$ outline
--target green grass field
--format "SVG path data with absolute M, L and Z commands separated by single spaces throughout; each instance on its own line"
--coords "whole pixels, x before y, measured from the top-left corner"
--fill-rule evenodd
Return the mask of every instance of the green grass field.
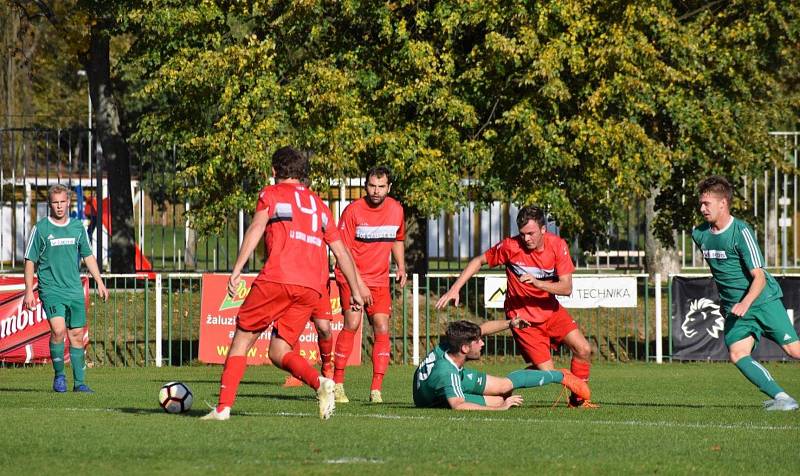
M 749 385 L 731 364 L 630 364 L 596 364 L 591 382 L 595 400 L 603 406 L 596 410 L 570 410 L 562 405 L 551 407 L 561 386 L 521 390 L 526 405 L 503 412 L 459 412 L 413 408 L 410 390 L 412 366 L 392 366 L 384 384 L 385 405 L 368 405 L 370 366 L 352 368 L 346 385 L 352 403 L 339 405 L 333 418 L 323 423 L 318 419 L 316 401 L 308 388 L 281 388 L 285 373 L 271 367 L 250 367 L 246 373 L 230 422 L 205 422 L 196 418 L 208 411 L 204 402 L 215 403 L 221 367 L 143 368 L 89 368 L 87 378 L 97 395 L 51 393 L 52 370 L 48 367 L 0 369 L 0 447 L 0 471 L 4 474 L 168 474 L 364 474 L 521 474 L 550 473 L 597 474 L 797 474 L 800 464 L 797 441 L 800 436 L 800 412 L 768 413 L 761 409 L 762 395 Z M 167 415 L 156 402 L 159 386 L 169 380 L 182 380 L 194 390 L 195 404 L 189 415 Z M 791 394 L 800 395 L 800 364 L 770 364 L 766 366 Z M 518 365 L 478 365 L 479 369 L 503 376 Z

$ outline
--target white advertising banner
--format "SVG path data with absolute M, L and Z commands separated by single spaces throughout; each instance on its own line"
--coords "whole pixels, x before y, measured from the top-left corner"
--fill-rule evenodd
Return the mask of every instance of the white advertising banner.
M 573 276 L 573 290 L 571 296 L 556 296 L 560 303 L 567 308 L 633 308 L 637 306 L 637 277 Z M 503 308 L 506 292 L 506 276 L 491 276 L 484 279 L 485 293 L 484 305 L 488 308 Z

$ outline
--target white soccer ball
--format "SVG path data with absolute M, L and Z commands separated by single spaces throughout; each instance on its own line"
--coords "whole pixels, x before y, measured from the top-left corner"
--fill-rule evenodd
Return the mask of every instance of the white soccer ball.
M 159 404 L 166 412 L 176 414 L 188 411 L 191 407 L 193 400 L 193 395 L 191 391 L 186 385 L 181 382 L 169 382 L 162 386 L 159 393 Z

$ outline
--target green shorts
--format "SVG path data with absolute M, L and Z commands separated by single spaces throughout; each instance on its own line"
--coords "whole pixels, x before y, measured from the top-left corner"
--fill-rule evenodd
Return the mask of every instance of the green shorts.
M 483 372 L 479 372 L 471 369 L 465 368 L 460 381 L 463 398 L 468 402 L 480 405 L 485 406 L 486 402 L 483 393 L 485 389 L 487 381 L 487 374 Z M 449 408 L 449 403 L 445 395 L 443 395 L 441 389 L 430 387 L 428 381 L 419 382 L 415 374 L 413 393 L 413 397 L 415 406 L 423 408 Z
M 57 317 L 63 317 L 67 328 L 71 329 L 85 327 L 86 323 L 86 313 L 85 302 L 83 298 L 78 299 L 58 298 L 51 298 L 49 299 L 42 299 L 42 305 L 48 320 Z
M 464 367 L 461 382 L 461 387 L 466 401 L 486 406 L 485 400 L 483 396 L 487 381 L 487 373 L 477 371 Z
M 777 299 L 751 308 L 741 318 L 728 313 L 725 322 L 725 343 L 729 347 L 733 344 L 750 336 L 754 338 L 757 344 L 760 340 L 761 336 L 765 335 L 780 345 L 785 345 L 799 340 L 796 332 L 781 300 Z

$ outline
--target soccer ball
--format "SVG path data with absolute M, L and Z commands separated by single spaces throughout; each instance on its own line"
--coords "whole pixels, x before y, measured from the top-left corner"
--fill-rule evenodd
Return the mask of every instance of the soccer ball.
M 181 382 L 173 382 L 165 383 L 161 388 L 159 394 L 159 405 L 168 413 L 180 413 L 188 411 L 191 407 L 193 400 L 193 395 L 191 391 L 186 385 Z

